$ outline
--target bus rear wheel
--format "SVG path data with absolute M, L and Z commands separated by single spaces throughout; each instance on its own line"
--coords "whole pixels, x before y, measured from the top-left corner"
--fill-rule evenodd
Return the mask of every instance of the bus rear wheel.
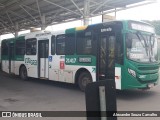
M 25 66 L 22 66 L 20 69 L 20 76 L 22 80 L 27 80 L 28 79 L 27 74 L 27 70 Z
M 78 85 L 80 89 L 80 90 L 84 92 L 87 85 L 87 84 L 92 82 L 92 78 L 90 74 L 87 72 L 83 72 L 79 75 L 78 80 Z

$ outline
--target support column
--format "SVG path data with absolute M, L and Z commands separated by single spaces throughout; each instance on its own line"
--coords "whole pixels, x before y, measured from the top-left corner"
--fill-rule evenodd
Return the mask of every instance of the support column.
M 44 13 L 41 17 L 41 23 L 42 21 L 41 30 L 45 30 L 46 26 L 46 21 Z
M 18 22 L 16 22 L 15 25 L 15 37 L 18 37 L 18 33 L 19 29 Z
M 84 20 L 84 25 L 89 25 L 89 21 L 90 11 L 90 0 L 84 0 L 84 15 L 83 22 Z
M 115 7 L 115 20 L 117 16 L 117 9 Z

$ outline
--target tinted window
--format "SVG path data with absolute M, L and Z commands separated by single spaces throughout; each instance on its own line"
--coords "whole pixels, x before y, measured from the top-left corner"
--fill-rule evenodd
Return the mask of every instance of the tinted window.
M 8 55 L 8 45 L 6 41 L 3 41 L 2 44 L 2 49 L 1 47 L 2 51 L 2 55 Z
M 123 51 L 123 40 L 121 32 L 120 34 L 119 32 L 116 36 L 116 52 L 117 50 L 116 55 L 116 63 L 121 64 L 123 64 L 123 54 L 124 56 Z
M 39 47 L 39 57 L 42 58 L 48 58 L 49 48 L 49 40 L 40 40 L 38 45 Z
M 72 34 L 66 34 L 65 48 L 65 54 L 68 55 L 73 55 L 75 52 L 75 34 L 74 33 Z
M 25 40 L 17 40 L 16 43 L 16 48 L 15 46 L 16 50 L 16 55 L 24 55 L 25 53 Z
M 36 55 L 37 47 L 37 40 L 34 38 L 30 39 L 27 39 L 26 42 L 26 55 Z
M 54 55 L 55 53 L 55 36 L 52 36 L 51 39 L 51 54 Z
M 64 55 L 65 53 L 65 35 L 58 35 L 56 39 L 56 51 L 57 55 Z
M 77 53 L 80 54 L 92 54 L 92 49 L 95 47 L 93 47 L 92 32 L 90 31 L 86 31 L 88 32 L 78 32 L 77 35 Z

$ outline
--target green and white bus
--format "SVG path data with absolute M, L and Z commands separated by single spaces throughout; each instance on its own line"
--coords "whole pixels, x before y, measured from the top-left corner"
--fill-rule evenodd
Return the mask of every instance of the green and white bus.
M 85 88 L 88 83 L 111 78 L 111 76 L 115 76 L 116 89 L 131 89 L 135 88 L 144 89 L 149 88 L 156 85 L 158 82 L 159 73 L 158 75 L 159 66 L 157 52 L 157 40 L 155 35 L 154 28 L 150 25 L 146 23 L 138 21 L 127 20 L 123 21 L 112 21 L 98 24 L 67 29 L 63 31 L 55 32 L 51 32 L 41 31 L 24 35 L 14 39 L 3 40 L 1 45 L 2 49 L 2 70 L 8 73 L 12 73 L 19 76 L 26 81 L 28 77 L 38 78 L 63 82 L 72 83 L 78 84 L 81 90 L 85 90 Z
M 157 36 L 158 46 L 158 59 L 160 63 L 160 36 Z

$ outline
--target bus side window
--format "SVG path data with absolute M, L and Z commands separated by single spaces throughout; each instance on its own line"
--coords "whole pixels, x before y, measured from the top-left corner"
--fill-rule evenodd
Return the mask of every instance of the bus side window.
M 81 55 L 82 53 L 82 55 L 86 54 L 90 54 L 94 53 L 92 51 L 94 50 L 91 50 L 95 48 L 93 48 L 93 44 L 92 41 L 93 43 L 92 36 L 92 32 L 90 31 L 83 32 L 85 31 L 81 32 L 77 32 L 77 40 L 76 38 L 77 42 L 77 53 Z
M 8 55 L 8 45 L 6 41 L 2 41 L 1 51 L 2 55 Z
M 64 55 L 65 53 L 65 36 L 63 33 L 62 35 L 58 35 L 56 38 L 56 54 L 59 55 Z
M 91 37 L 85 37 L 84 49 L 84 53 L 87 54 L 91 54 L 92 50 L 92 41 Z
M 66 34 L 65 47 L 65 54 L 68 55 L 73 55 L 75 52 L 75 33 L 68 33 L 70 34 Z
M 54 55 L 55 53 L 55 38 L 54 34 L 51 38 L 51 54 Z
M 24 55 L 25 53 L 25 40 L 17 40 L 16 43 L 16 47 L 15 45 L 16 51 L 16 55 Z
M 116 63 L 123 65 L 123 54 L 124 56 L 123 51 L 123 39 L 121 34 L 119 32 L 116 36 L 116 52 L 117 50 L 116 55 Z
M 37 42 L 36 38 L 31 38 L 33 39 L 27 39 L 26 42 L 26 55 L 36 55 L 37 49 Z

